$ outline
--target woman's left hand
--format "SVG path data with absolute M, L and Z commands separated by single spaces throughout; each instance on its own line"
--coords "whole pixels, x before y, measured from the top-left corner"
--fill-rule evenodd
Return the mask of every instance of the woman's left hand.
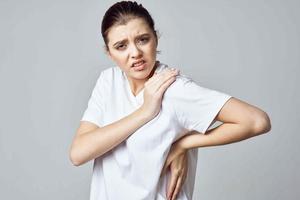
M 162 172 L 162 174 L 166 172 L 166 170 L 170 167 L 171 174 L 171 178 L 168 182 L 167 191 L 167 199 L 170 200 L 175 200 L 175 199 L 179 192 L 186 178 L 188 166 L 187 159 L 187 150 L 180 146 L 180 144 L 177 140 L 177 142 L 173 143 L 170 150 L 168 155 L 164 166 Z

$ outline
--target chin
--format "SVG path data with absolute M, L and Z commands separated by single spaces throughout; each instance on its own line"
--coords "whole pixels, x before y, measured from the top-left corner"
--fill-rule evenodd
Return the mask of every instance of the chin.
M 151 73 L 149 73 L 145 71 L 141 71 L 139 72 L 135 72 L 131 74 L 131 77 L 135 79 L 140 80 L 146 79 L 149 75 Z
M 147 69 L 140 71 L 133 71 L 130 75 L 133 79 L 142 80 L 147 79 L 149 76 L 151 72 L 151 70 Z

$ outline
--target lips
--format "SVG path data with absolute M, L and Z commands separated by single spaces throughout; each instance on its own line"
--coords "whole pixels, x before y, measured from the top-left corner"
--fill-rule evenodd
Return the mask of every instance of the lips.
M 131 67 L 137 67 L 145 63 L 145 61 L 144 60 L 140 60 L 135 62 L 134 62 Z

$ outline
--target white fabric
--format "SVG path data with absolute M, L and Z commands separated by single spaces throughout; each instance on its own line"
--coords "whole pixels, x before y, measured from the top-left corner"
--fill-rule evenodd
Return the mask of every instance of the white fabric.
M 225 103 L 231 96 L 221 92 L 202 87 L 197 84 L 190 78 L 183 75 L 178 75 L 176 80 L 166 91 L 163 98 L 161 111 L 154 119 L 145 124 L 119 145 L 102 156 L 94 159 L 93 173 L 90 191 L 90 200 L 161 200 L 166 199 L 166 188 L 170 173 L 169 171 L 160 178 L 160 174 L 169 150 L 173 142 L 185 135 L 190 131 L 194 130 L 205 133 L 217 114 Z M 124 72 L 118 67 L 111 67 L 101 72 L 88 103 L 88 106 L 83 115 L 81 121 L 89 121 L 101 127 L 112 123 L 130 114 L 140 107 L 143 103 L 143 89 L 136 97 L 132 94 L 128 80 Z M 178 196 L 177 200 L 191 200 L 193 193 L 197 161 L 197 149 L 188 150 L 188 174 L 184 184 Z M 155 71 L 161 72 L 167 65 L 160 63 Z

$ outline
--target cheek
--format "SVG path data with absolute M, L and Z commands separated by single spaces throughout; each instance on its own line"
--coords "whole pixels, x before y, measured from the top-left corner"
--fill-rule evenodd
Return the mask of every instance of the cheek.
M 157 44 L 154 43 L 150 44 L 148 48 L 148 52 L 151 52 L 152 56 L 154 54 L 156 54 L 156 49 L 157 51 L 156 45 Z
M 124 63 L 126 60 L 126 54 L 124 53 L 115 53 L 112 55 L 112 59 L 117 63 Z

